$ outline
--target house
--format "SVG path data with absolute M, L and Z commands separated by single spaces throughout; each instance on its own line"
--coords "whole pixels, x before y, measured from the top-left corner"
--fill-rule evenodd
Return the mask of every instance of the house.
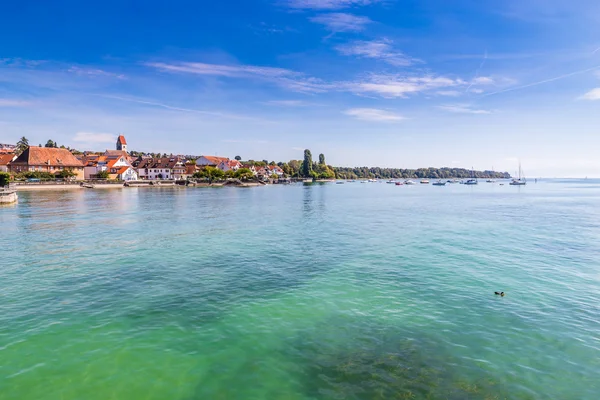
M 254 165 L 244 164 L 243 163 L 242 168 L 247 169 L 249 169 L 253 174 L 255 177 L 257 174 L 257 169 Z
M 137 171 L 140 179 L 153 180 L 167 180 L 184 179 L 183 176 L 187 176 L 187 171 L 183 161 L 176 157 L 168 158 L 152 158 L 143 160 L 138 164 Z
M 221 161 L 216 167 L 224 172 L 231 171 L 236 171 L 242 167 L 242 165 L 239 161 L 235 160 L 228 160 L 224 161 Z
M 270 165 L 269 164 L 268 169 L 271 174 L 271 175 L 275 174 L 279 177 L 282 177 L 284 174 L 284 172 L 279 166 L 275 165 Z
M 67 169 L 75 173 L 75 180 L 84 180 L 84 165 L 67 149 L 30 146 L 23 153 L 10 163 L 10 171 L 14 173 L 33 171 L 48 172 L 53 174 L 57 174 L 61 171 Z
M 11 153 L 15 153 L 16 151 L 17 150 L 15 145 L 8 144 L 4 144 L 0 143 L 0 154 Z
M 12 153 L 0 153 L 0 171 L 5 172 L 9 172 L 9 166 L 11 162 L 15 159 L 16 159 L 16 154 Z
M 224 157 L 210 156 L 202 156 L 196 160 L 196 165 L 203 167 L 208 166 L 217 167 L 221 162 L 225 162 L 229 161 L 229 158 Z
M 84 179 L 97 179 L 97 174 L 103 171 L 108 171 L 109 175 L 109 179 L 128 181 L 139 179 L 137 173 L 129 161 L 129 156 L 121 152 L 114 154 L 110 151 L 106 151 L 105 155 L 95 155 L 95 154 L 79 157 L 80 161 L 84 164 Z

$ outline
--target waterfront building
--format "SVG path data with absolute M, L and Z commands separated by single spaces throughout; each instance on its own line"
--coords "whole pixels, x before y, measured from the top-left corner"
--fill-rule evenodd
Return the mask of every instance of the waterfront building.
M 10 163 L 10 171 L 14 173 L 29 171 L 33 171 L 48 172 L 53 174 L 57 174 L 66 169 L 72 170 L 76 174 L 74 180 L 84 180 L 84 164 L 79 160 L 67 149 L 30 146 L 23 153 Z
M 11 162 L 16 159 L 16 154 L 12 153 L 0 153 L 0 171 L 5 172 L 9 172 Z
M 140 179 L 151 180 L 168 180 L 185 179 L 187 172 L 185 165 L 178 157 L 174 157 L 168 158 L 152 158 L 143 160 L 138 164 L 137 171 Z
M 204 167 L 209 166 L 216 167 L 222 162 L 226 162 L 230 161 L 230 159 L 226 157 L 210 156 L 202 156 L 196 160 L 196 164 L 200 167 Z

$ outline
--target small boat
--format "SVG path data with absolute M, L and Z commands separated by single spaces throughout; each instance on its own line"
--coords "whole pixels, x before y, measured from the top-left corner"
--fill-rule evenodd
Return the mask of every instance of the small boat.
M 404 185 L 404 183 L 400 182 L 395 182 L 395 185 L 398 186 Z
M 368 182 L 373 183 L 377 182 L 377 179 L 369 179 Z
M 471 174 L 471 178 L 465 181 L 464 184 L 467 185 L 477 185 L 478 183 L 477 179 L 475 176 L 473 168 L 472 169 Z
M 513 178 L 513 180 L 508 184 L 515 186 L 521 186 L 526 185 L 526 179 L 521 175 L 523 175 L 521 167 L 521 165 L 519 162 L 518 178 Z
M 94 188 L 94 185 L 89 183 L 81 183 L 80 187 L 92 189 Z
M 411 180 L 408 180 L 404 181 L 404 184 L 407 185 L 413 185 L 417 184 L 413 181 Z
M 393 184 L 396 182 L 394 180 L 390 180 L 385 183 L 389 184 Z
M 360 183 L 367 183 L 370 181 L 365 180 L 361 180 Z
M 441 182 L 443 181 L 439 180 L 438 181 L 433 183 L 434 186 L 445 186 L 446 184 L 446 182 Z
M 423 179 L 419 182 L 422 184 L 429 184 L 430 182 L 430 181 L 426 179 Z
M 489 179 L 485 181 L 488 183 L 493 183 L 497 182 L 493 179 Z
M 342 181 L 337 181 L 336 184 L 343 184 L 346 182 Z
M 454 179 L 450 180 L 450 179 L 446 181 L 447 183 L 454 184 L 455 184 L 460 182 L 456 179 Z

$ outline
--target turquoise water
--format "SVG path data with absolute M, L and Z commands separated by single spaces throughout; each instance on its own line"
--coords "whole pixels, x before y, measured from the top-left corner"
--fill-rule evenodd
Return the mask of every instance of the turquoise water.
M 18 205 L 0 207 L 0 399 L 597 399 L 600 386 L 600 181 L 545 181 L 519 188 L 494 184 L 398 187 L 384 184 L 324 184 L 212 189 L 172 188 L 21 192 Z M 492 293 L 498 289 L 506 292 L 504 299 Z

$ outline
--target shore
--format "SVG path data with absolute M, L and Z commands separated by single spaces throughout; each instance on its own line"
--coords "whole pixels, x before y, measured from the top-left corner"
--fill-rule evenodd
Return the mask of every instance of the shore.
M 254 182 L 246 182 L 241 185 L 227 185 L 223 182 L 208 184 L 210 183 L 198 183 L 194 185 L 186 186 L 173 183 L 163 183 L 159 185 L 151 185 L 145 182 L 142 184 L 134 184 L 130 186 L 124 186 L 123 183 L 115 184 L 94 184 L 94 188 L 88 188 L 80 186 L 80 183 L 68 184 L 37 184 L 17 185 L 13 188 L 19 191 L 45 191 L 52 190 L 56 191 L 73 190 L 85 190 L 108 189 L 121 189 L 144 188 L 158 188 L 173 187 L 185 189 L 190 188 L 224 187 L 228 186 L 235 187 L 256 187 L 264 185 Z

